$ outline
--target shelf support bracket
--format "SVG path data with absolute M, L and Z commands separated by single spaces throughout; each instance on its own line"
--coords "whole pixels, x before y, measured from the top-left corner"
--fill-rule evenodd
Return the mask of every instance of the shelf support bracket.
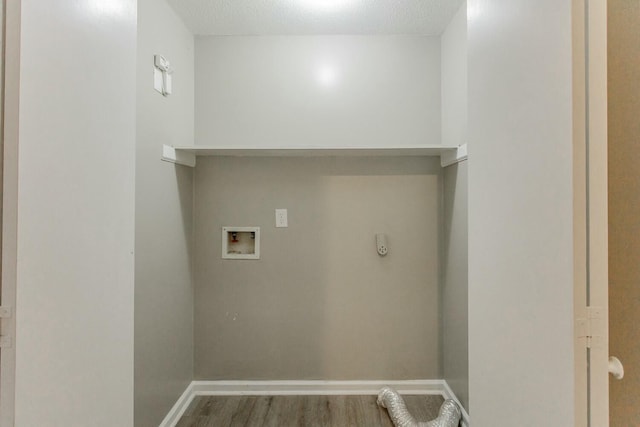
M 443 150 L 441 154 L 441 166 L 444 167 L 449 166 L 462 161 L 467 160 L 468 156 L 467 148 L 467 144 L 463 144 L 454 149 L 447 150 Z
M 179 150 L 178 150 L 171 146 L 167 145 L 163 145 L 163 151 L 162 155 L 161 160 L 168 162 L 182 165 L 191 167 L 195 167 L 196 163 L 196 154 Z

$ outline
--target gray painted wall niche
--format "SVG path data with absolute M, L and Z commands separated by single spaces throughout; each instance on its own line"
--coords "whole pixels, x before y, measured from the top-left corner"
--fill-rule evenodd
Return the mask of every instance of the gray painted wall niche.
M 266 380 L 305 379 L 341 380 L 384 379 L 442 379 L 440 336 L 440 297 L 441 169 L 438 158 L 404 157 L 390 158 L 264 158 L 203 157 L 198 159 L 194 180 L 195 380 Z M 221 260 L 221 230 L 222 226 L 260 226 L 262 236 L 260 260 Z M 376 253 L 375 234 L 381 232 L 388 235 L 389 254 L 382 258 Z M 289 228 L 275 228 L 274 210 L 286 207 L 289 211 Z

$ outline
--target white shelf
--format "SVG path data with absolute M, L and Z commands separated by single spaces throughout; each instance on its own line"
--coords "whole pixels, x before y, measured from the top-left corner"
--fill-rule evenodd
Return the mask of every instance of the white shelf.
M 223 156 L 246 157 L 310 157 L 343 156 L 440 156 L 444 166 L 466 158 L 466 145 L 460 147 L 454 146 L 432 145 L 396 147 L 338 147 L 316 148 L 266 148 L 248 147 L 244 148 L 232 147 L 183 146 L 173 147 L 164 145 L 162 160 L 189 166 L 195 166 L 197 156 Z M 461 150 L 464 146 L 464 158 Z

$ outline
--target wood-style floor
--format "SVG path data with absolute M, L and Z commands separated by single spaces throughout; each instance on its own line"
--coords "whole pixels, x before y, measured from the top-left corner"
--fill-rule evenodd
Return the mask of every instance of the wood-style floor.
M 224 427 L 228 426 L 265 427 L 296 427 L 300 426 L 337 427 L 394 427 L 386 409 L 378 407 L 375 396 L 201 396 L 195 398 L 176 427 Z M 441 396 L 403 396 L 410 413 L 419 421 L 428 421 L 437 417 L 439 409 L 444 400 Z

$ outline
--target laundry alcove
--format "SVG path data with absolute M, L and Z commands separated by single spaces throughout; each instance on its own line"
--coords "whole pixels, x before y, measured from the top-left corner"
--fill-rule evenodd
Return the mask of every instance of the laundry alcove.
M 466 2 L 441 2 L 440 24 L 431 23 L 431 33 L 395 34 L 390 30 L 360 27 L 351 34 L 345 31 L 244 34 L 242 25 L 229 34 L 193 34 L 193 11 L 175 2 L 140 0 L 138 15 L 138 124 L 136 194 L 135 418 L 139 426 L 175 423 L 191 394 L 258 389 L 271 393 L 277 387 L 305 387 L 312 392 L 357 389 L 372 393 L 386 383 L 418 393 L 447 393 L 468 409 L 466 166 Z M 224 259 L 221 253 L 222 227 L 260 227 L 260 259 Z M 172 93 L 167 97 L 153 90 L 153 57 L 159 53 L 171 63 Z M 288 228 L 275 228 L 274 210 L 288 208 Z M 387 235 L 389 251 L 383 258 L 376 251 L 375 234 Z
M 3 211 L 0 333 L 0 426 L 172 426 L 193 395 L 205 393 L 246 394 L 374 393 L 387 384 L 406 392 L 445 392 L 458 398 L 476 426 L 547 425 L 607 425 L 607 346 L 588 349 L 581 315 L 606 313 L 606 107 L 606 2 L 558 0 L 468 0 L 466 20 L 458 3 L 436 0 L 82 0 L 5 0 L 3 11 Z M 222 259 L 222 227 L 260 228 L 260 259 Z M 599 281 L 599 306 L 587 310 L 587 272 Z M 234 252 L 251 252 L 251 234 L 239 236 Z M 275 227 L 276 210 L 287 209 L 288 227 Z M 418 25 L 446 15 L 441 27 L 432 32 Z M 386 251 L 379 255 L 376 237 L 385 236 Z M 463 158 L 466 141 L 470 146 L 469 160 L 442 166 Z M 597 378 L 602 387 L 589 387 L 588 378 Z M 586 366 L 590 355 L 603 361 Z

